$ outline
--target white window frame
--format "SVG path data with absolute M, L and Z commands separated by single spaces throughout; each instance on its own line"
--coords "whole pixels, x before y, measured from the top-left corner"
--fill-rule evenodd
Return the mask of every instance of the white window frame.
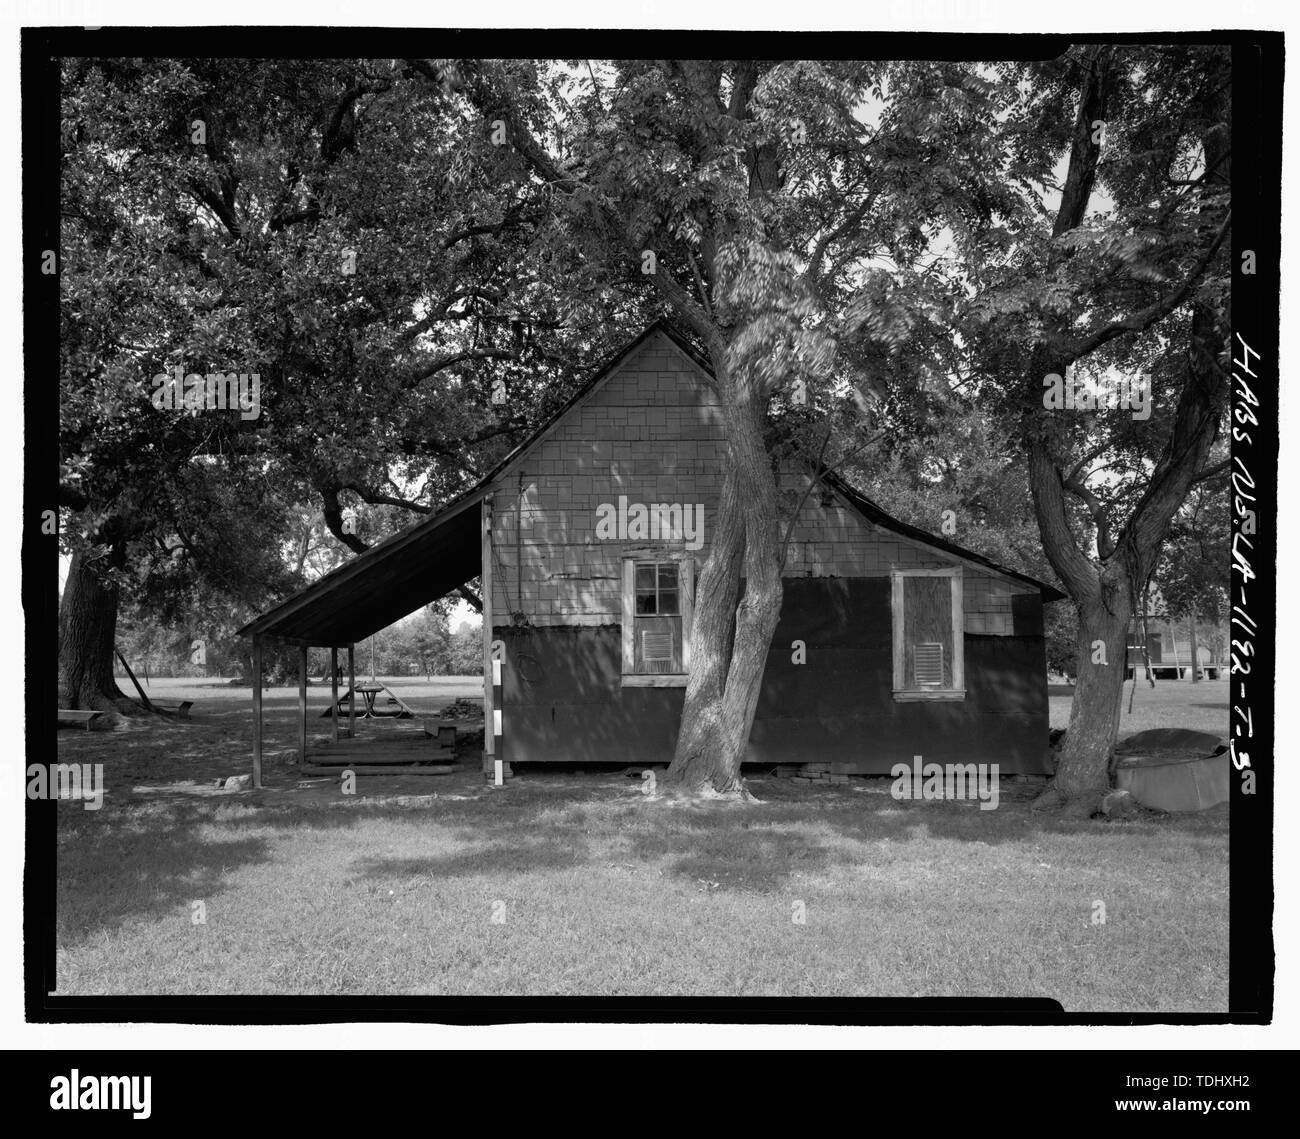
M 688 680 L 694 592 L 694 558 L 690 555 L 668 550 L 649 549 L 625 554 L 622 560 L 622 604 L 621 687 L 685 687 Z M 682 626 L 682 671 L 677 673 L 635 673 L 635 564 L 651 562 L 676 562 L 678 569 L 679 609 Z
M 941 569 L 891 569 L 891 613 L 893 658 L 892 677 L 893 698 L 897 701 L 964 700 L 966 693 L 964 678 L 964 629 L 963 570 L 960 565 Z M 952 686 L 947 688 L 920 688 L 908 686 L 905 670 L 904 580 L 909 577 L 948 577 L 951 583 L 952 641 Z

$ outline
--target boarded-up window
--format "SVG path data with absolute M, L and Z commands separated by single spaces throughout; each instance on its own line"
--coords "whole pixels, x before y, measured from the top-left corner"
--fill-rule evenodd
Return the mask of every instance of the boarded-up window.
M 961 577 L 959 569 L 927 571 L 895 571 L 892 577 L 894 676 L 894 692 L 923 698 L 927 695 L 960 695 L 964 688 L 962 631 L 963 627 Z
M 685 630 L 690 582 L 682 580 L 690 568 L 675 560 L 651 560 L 629 559 L 625 569 L 625 611 L 631 618 L 631 636 L 624 641 L 624 673 L 647 675 L 681 675 L 687 670 Z

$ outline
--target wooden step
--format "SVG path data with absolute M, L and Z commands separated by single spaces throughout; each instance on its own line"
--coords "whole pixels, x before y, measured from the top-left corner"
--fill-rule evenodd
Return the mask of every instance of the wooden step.
M 420 747 L 400 747 L 380 745 L 365 746 L 317 745 L 308 747 L 308 755 L 356 756 L 391 755 L 404 758 L 435 757 L 450 757 L 455 754 L 452 749 L 440 747 L 427 743 Z
M 319 766 L 341 767 L 345 766 L 414 765 L 418 763 L 436 763 L 447 764 L 455 762 L 455 755 L 438 752 L 432 754 L 407 757 L 403 755 L 385 754 L 357 755 L 340 755 L 308 752 L 307 763 Z
M 353 772 L 357 775 L 401 775 L 434 776 L 453 774 L 464 769 L 459 766 L 449 766 L 445 765 L 431 766 L 397 765 L 393 766 L 361 766 Z M 299 771 L 304 775 L 338 776 L 344 768 L 339 766 L 328 767 L 305 765 Z
M 437 744 L 424 736 L 409 740 L 397 739 L 392 740 L 369 738 L 346 739 L 342 738 L 336 743 L 331 741 L 312 744 L 312 748 L 325 748 L 342 751 L 347 750 L 366 751 L 375 750 L 428 751 L 436 748 Z

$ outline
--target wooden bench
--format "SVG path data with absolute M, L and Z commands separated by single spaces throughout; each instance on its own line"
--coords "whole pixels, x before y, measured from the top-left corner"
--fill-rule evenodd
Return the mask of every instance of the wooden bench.
M 58 728 L 83 728 L 88 731 L 93 730 L 93 726 L 105 715 L 101 711 L 93 710 L 60 709 L 58 711 Z
M 155 701 L 151 701 L 155 709 L 164 713 L 171 714 L 183 719 L 190 719 L 189 712 L 193 705 L 193 701 L 182 701 L 178 705 L 162 704 Z
M 1182 680 L 1186 666 L 1170 664 L 1151 664 L 1150 669 L 1150 676 L 1157 680 Z M 1134 666 L 1128 665 L 1125 672 L 1125 680 L 1134 680 Z M 1137 665 L 1138 668 L 1146 669 L 1146 665 Z

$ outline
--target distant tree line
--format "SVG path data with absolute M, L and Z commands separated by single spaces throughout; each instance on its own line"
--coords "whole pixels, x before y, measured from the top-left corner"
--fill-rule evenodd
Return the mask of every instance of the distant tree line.
M 251 680 L 252 665 L 248 640 L 224 629 L 163 627 L 139 613 L 130 613 L 120 622 L 118 647 L 140 680 L 155 677 L 221 677 Z M 375 635 L 374 670 L 380 676 L 420 676 L 477 675 L 482 672 L 482 630 L 466 623 L 453 633 L 447 615 L 430 607 Z M 289 646 L 279 648 L 268 645 L 264 655 L 264 678 L 271 684 L 295 682 L 297 674 L 296 650 Z M 329 650 L 315 647 L 308 652 L 308 676 L 319 678 L 329 676 Z M 370 676 L 371 657 L 369 640 L 356 645 L 355 667 L 358 678 Z M 340 666 L 346 671 L 346 655 L 340 653 Z M 116 663 L 117 675 L 126 676 L 120 662 Z

